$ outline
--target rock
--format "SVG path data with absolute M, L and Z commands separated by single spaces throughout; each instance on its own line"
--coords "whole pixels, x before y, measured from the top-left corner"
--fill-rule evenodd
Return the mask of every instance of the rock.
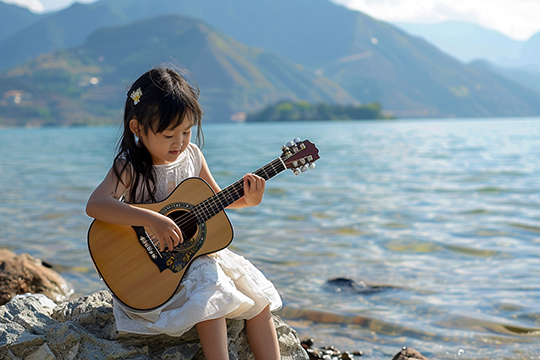
M 399 353 L 394 356 L 392 360 L 430 360 L 414 349 L 404 347 Z
M 142 335 L 117 332 L 112 306 L 112 297 L 108 291 L 99 291 L 90 295 L 58 305 L 43 295 L 20 295 L 15 297 L 8 303 L 0 307 L 0 359 L 12 360 L 27 359 L 65 360 L 104 359 L 172 359 L 199 360 L 204 359 L 195 327 L 180 337 L 171 337 L 167 335 Z M 295 331 L 278 317 L 274 316 L 274 321 L 278 335 L 282 359 L 291 360 L 307 360 L 308 356 L 302 347 Z M 243 320 L 227 320 L 230 360 L 254 360 L 249 346 Z
M 312 339 L 306 339 L 301 341 L 302 346 L 305 348 L 310 360 L 326 359 L 339 360 L 353 360 L 363 356 L 363 351 L 356 351 L 352 352 L 348 351 L 343 352 L 333 346 L 325 346 L 318 348 L 313 348 L 314 340 Z M 416 350 L 404 347 L 401 351 L 392 358 L 392 360 L 430 360 Z
M 357 282 L 351 279 L 345 278 L 336 278 L 327 280 L 323 287 L 327 291 L 338 293 L 361 294 L 367 295 L 394 288 L 394 287 L 386 285 L 369 285 L 363 281 Z
M 18 255 L 6 249 L 0 249 L 0 305 L 3 305 L 10 301 L 15 295 L 29 293 L 42 294 L 55 301 L 60 302 L 68 299 L 72 292 L 65 280 L 55 271 L 43 265 L 41 261 L 25 253 Z
M 318 348 L 313 348 L 314 343 L 314 339 L 306 339 L 301 341 L 301 345 L 305 348 L 308 354 L 310 360 L 326 359 L 339 360 L 354 360 L 356 355 L 359 357 L 363 355 L 363 351 L 353 351 L 355 352 L 346 351 L 342 352 L 342 351 L 333 346 L 325 346 Z

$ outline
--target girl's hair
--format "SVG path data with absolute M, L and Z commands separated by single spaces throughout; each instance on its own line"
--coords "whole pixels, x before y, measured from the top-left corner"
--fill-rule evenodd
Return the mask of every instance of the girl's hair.
M 169 128 L 174 128 L 178 126 L 184 121 L 190 119 L 197 128 L 197 142 L 201 148 L 203 144 L 203 136 L 201 126 L 202 110 L 198 102 L 199 88 L 188 83 L 183 76 L 176 71 L 166 67 L 157 67 L 145 73 L 135 81 L 129 90 L 125 106 L 123 126 L 123 133 L 118 143 L 113 169 L 119 181 L 124 181 L 122 175 L 125 171 L 129 169 L 130 178 L 128 202 L 135 203 L 143 200 L 143 194 L 148 194 L 153 202 L 155 202 L 155 178 L 151 155 L 143 144 L 137 140 L 130 128 L 130 121 L 135 118 L 144 132 L 160 133 Z M 139 184 L 143 184 L 141 194 L 136 194 Z

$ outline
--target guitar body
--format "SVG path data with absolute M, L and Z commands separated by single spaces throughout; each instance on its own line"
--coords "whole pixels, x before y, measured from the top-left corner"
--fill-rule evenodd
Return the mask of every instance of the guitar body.
M 88 246 L 95 269 L 116 298 L 129 307 L 138 310 L 148 310 L 161 306 L 173 296 L 190 264 L 199 256 L 215 252 L 227 247 L 233 240 L 233 232 L 229 219 L 223 210 L 201 224 L 184 224 L 179 220 L 179 226 L 184 234 L 184 243 L 175 248 L 171 257 L 163 260 L 169 267 L 158 267 L 140 240 L 140 232 L 142 228 L 137 229 L 131 226 L 112 224 L 94 219 L 88 233 Z M 167 199 L 161 202 L 149 204 L 138 204 L 134 206 L 152 210 L 174 219 L 189 218 L 194 205 L 198 204 L 214 195 L 213 191 L 205 181 L 199 178 L 189 178 L 182 182 Z
M 199 256 L 216 252 L 226 247 L 232 242 L 233 232 L 229 219 L 223 210 L 228 206 L 244 196 L 243 179 L 239 180 L 216 194 L 206 182 L 199 178 L 187 178 L 164 201 L 150 204 L 138 204 L 134 206 L 158 212 L 173 219 L 182 232 L 184 241 L 173 249 L 160 253 L 151 234 L 145 227 L 120 225 L 94 220 L 88 232 L 88 246 L 93 263 L 100 277 L 116 298 L 125 305 L 136 310 L 151 310 L 165 304 L 176 292 L 185 273 L 193 261 Z M 319 157 L 319 150 L 308 140 L 295 139 L 283 147 L 281 156 L 255 171 L 255 174 L 267 180 L 287 169 L 291 169 L 296 175 L 313 167 L 315 162 Z

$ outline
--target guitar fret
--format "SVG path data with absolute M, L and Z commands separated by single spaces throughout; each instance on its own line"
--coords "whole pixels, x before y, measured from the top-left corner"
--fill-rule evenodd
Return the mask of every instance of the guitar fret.
M 193 210 L 199 223 L 203 223 L 211 218 L 230 205 L 244 196 L 244 192 L 243 179 L 240 179 L 218 193 L 196 205 Z M 281 158 L 278 158 L 257 170 L 253 173 L 261 177 L 266 180 L 270 179 L 286 169 L 286 167 Z

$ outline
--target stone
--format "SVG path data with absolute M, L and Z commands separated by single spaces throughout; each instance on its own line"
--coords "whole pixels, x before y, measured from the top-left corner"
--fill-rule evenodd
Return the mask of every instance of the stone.
M 328 359 L 335 360 L 353 360 L 357 357 L 363 356 L 363 351 L 356 351 L 352 352 L 346 351 L 343 352 L 333 346 L 325 346 L 318 348 L 314 348 L 312 347 L 314 343 L 313 339 L 307 339 L 300 342 L 304 348 L 305 348 L 310 360 Z M 392 360 L 430 360 L 414 349 L 403 347 L 401 351 L 392 358 Z
M 386 285 L 370 285 L 362 281 L 357 282 L 351 279 L 345 278 L 340 277 L 327 280 L 323 287 L 327 291 L 336 293 L 357 294 L 369 295 L 375 293 L 386 290 L 393 289 L 394 287 Z
M 424 356 L 419 352 L 414 349 L 404 347 L 399 353 L 394 356 L 392 360 L 429 360 L 428 358 Z
M 47 344 L 44 344 L 40 347 L 34 352 L 26 357 L 25 360 L 56 360 L 56 356 L 52 353 Z
M 73 291 L 70 288 L 65 280 L 55 271 L 44 265 L 42 261 L 31 256 L 25 253 L 18 255 L 11 251 L 6 249 L 0 249 L 0 305 L 3 305 L 10 301 L 15 295 L 28 293 L 43 294 L 54 301 L 59 302 L 67 300 Z
M 133 359 L 139 360 L 162 359 L 204 360 L 204 358 L 195 327 L 180 337 L 171 337 L 167 335 L 143 335 L 117 332 L 112 305 L 112 295 L 107 291 L 99 291 L 92 294 L 58 305 L 43 295 L 17 295 L 8 303 L 0 307 L 0 359 L 13 360 L 31 359 L 61 360 L 108 359 Z M 282 360 L 309 360 L 308 355 L 301 345 L 296 332 L 278 317 L 274 315 L 274 322 L 278 336 Z M 248 344 L 243 320 L 227 320 L 228 332 L 229 356 L 231 360 L 255 360 Z

